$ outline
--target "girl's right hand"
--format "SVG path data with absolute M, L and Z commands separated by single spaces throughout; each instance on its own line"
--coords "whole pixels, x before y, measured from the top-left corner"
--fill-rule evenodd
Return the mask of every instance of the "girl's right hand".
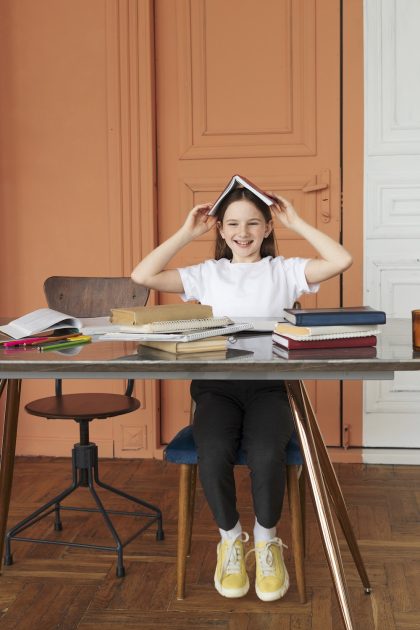
M 208 203 L 205 204 L 200 204 L 196 206 L 189 212 L 185 221 L 181 229 L 189 233 L 190 238 L 194 239 L 210 231 L 217 223 L 217 217 L 208 215 L 213 205 Z

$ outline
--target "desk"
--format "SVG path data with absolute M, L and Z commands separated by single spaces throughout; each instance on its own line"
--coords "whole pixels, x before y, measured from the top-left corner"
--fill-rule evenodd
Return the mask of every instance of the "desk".
M 370 585 L 350 522 L 342 494 L 321 435 L 308 397 L 301 381 L 305 379 L 361 379 L 370 380 L 393 379 L 395 371 L 420 371 L 420 353 L 413 354 L 411 347 L 411 320 L 393 320 L 383 327 L 379 337 L 376 357 L 360 359 L 351 352 L 349 358 L 343 358 L 341 353 L 333 353 L 327 358 L 324 352 L 320 358 L 286 360 L 273 356 L 271 337 L 266 335 L 239 337 L 226 359 L 212 359 L 210 355 L 178 358 L 147 349 L 140 357 L 135 342 L 101 342 L 83 346 L 79 354 L 66 355 L 55 352 L 41 353 L 35 350 L 21 351 L 0 351 L 0 392 L 7 386 L 7 394 L 0 475 L 0 558 L 3 558 L 3 546 L 12 484 L 21 384 L 21 379 L 84 378 L 110 379 L 121 378 L 150 379 L 281 379 L 285 381 L 300 443 L 322 538 L 345 628 L 349 630 L 353 628 L 348 591 L 331 510 L 336 512 L 366 592 L 370 592 Z

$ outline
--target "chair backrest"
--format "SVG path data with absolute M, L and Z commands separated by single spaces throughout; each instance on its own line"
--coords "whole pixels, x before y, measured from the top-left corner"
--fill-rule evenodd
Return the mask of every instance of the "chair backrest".
M 44 291 L 49 307 L 53 309 L 75 317 L 83 318 L 109 316 L 111 308 L 142 306 L 146 304 L 150 292 L 147 288 L 137 284 L 127 277 L 83 277 L 51 276 L 44 282 Z

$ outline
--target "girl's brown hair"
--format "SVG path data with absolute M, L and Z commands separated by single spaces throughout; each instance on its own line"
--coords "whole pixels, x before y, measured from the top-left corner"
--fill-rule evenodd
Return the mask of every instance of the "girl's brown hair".
M 245 188 L 236 188 L 223 199 L 216 214 L 218 222 L 222 223 L 227 209 L 231 203 L 241 200 L 247 200 L 254 204 L 261 213 L 267 223 L 272 219 L 271 213 L 269 207 L 253 193 L 249 190 Z M 233 254 L 231 249 L 222 237 L 219 230 L 217 231 L 215 246 L 215 253 L 214 257 L 217 261 L 222 258 L 226 258 L 232 261 Z M 262 258 L 269 256 L 275 257 L 277 255 L 276 250 L 276 246 L 274 236 L 274 230 L 272 230 L 268 236 L 262 242 L 260 253 Z

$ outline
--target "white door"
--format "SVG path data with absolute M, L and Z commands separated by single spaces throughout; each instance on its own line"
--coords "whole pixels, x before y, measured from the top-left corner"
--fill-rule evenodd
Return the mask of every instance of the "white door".
M 388 316 L 406 318 L 407 328 L 411 326 L 411 309 L 420 308 L 420 42 L 417 28 L 420 23 L 420 3 L 416 0 L 397 2 L 393 0 L 369 0 L 365 5 L 365 94 L 366 98 L 365 127 L 366 142 L 365 171 L 365 303 L 385 310 Z M 415 450 L 420 448 L 420 378 L 414 373 L 398 373 L 393 381 L 365 383 L 364 401 L 363 446 L 378 450 L 365 450 L 364 459 L 368 462 L 420 463 L 420 452 Z

